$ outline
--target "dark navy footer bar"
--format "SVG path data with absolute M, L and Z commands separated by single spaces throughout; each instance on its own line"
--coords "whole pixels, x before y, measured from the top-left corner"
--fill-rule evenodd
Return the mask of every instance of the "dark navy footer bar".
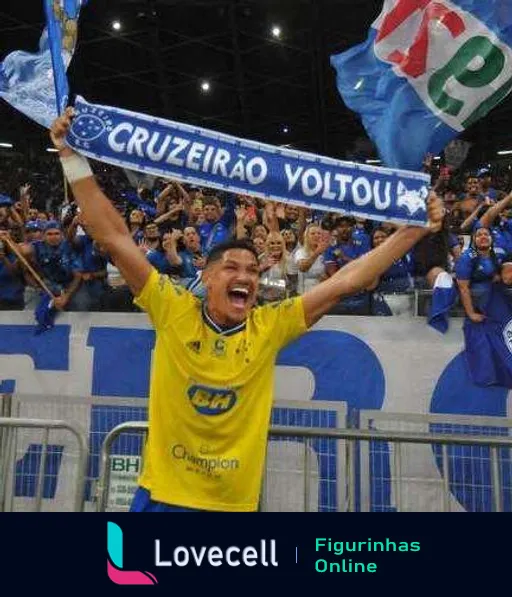
M 199 587 L 209 590 L 232 586 L 211 584 L 262 579 L 280 584 L 268 585 L 274 592 L 289 589 L 305 590 L 311 580 L 317 588 L 334 584 L 341 589 L 389 589 L 399 594 L 417 590 L 421 583 L 422 591 L 455 583 L 459 592 L 472 588 L 492 574 L 493 585 L 507 581 L 508 557 L 506 542 L 498 538 L 507 525 L 504 516 L 423 514 L 385 515 L 340 514 L 328 516 L 298 514 L 248 515 L 208 514 L 188 515 L 170 514 L 157 517 L 116 515 L 3 514 L 0 519 L 3 537 L 0 558 L 4 572 L 16 581 L 17 590 L 50 589 L 54 594 L 71 590 L 127 590 L 144 585 L 149 593 L 161 590 L 169 592 L 178 586 Z

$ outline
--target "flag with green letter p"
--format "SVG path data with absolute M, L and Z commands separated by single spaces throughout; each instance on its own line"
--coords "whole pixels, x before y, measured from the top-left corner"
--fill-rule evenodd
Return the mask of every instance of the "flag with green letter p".
M 390 167 L 419 169 L 426 153 L 438 153 L 454 138 L 488 113 L 512 92 L 512 0 L 385 0 L 382 12 L 371 28 L 366 42 L 332 58 L 331 62 L 337 73 L 338 89 L 347 106 L 360 114 L 367 132 L 376 144 L 384 163 Z

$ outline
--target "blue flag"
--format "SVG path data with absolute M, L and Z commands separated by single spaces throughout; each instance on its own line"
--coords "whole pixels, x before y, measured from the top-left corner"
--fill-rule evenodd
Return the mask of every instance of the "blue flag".
M 49 45 L 52 63 L 58 114 L 62 113 L 67 106 L 69 97 L 69 87 L 67 77 L 67 69 L 72 58 L 76 46 L 78 30 L 78 22 L 81 6 L 85 4 L 88 0 L 44 0 L 47 25 L 49 36 Z
M 53 304 L 53 300 L 46 293 L 42 293 L 39 303 L 36 307 L 34 315 L 37 323 L 35 334 L 39 335 L 48 330 L 53 328 L 57 312 Z
M 452 276 L 446 272 L 442 272 L 437 277 L 434 284 L 431 303 L 428 318 L 429 325 L 441 333 L 446 333 L 449 326 L 449 313 L 456 303 L 458 294 Z
M 72 58 L 76 43 L 77 33 L 77 20 L 81 6 L 85 4 L 85 0 L 44 0 L 48 28 L 43 31 L 39 44 L 39 51 L 35 53 L 15 51 L 8 55 L 0 65 L 0 96 L 15 108 L 44 127 L 50 128 L 51 124 L 67 104 L 69 92 L 66 76 L 66 70 Z
M 136 191 L 128 191 L 123 193 L 122 192 L 122 197 L 126 200 L 128 204 L 137 208 L 144 212 L 148 217 L 153 218 L 157 217 L 157 210 L 155 205 L 147 202 L 140 198 Z
M 419 169 L 427 153 L 439 153 L 453 139 L 499 104 L 512 91 L 512 3 L 508 0 L 385 0 L 382 13 L 373 24 L 365 42 L 345 52 L 331 57 L 331 62 L 337 73 L 337 87 L 346 105 L 361 116 L 365 129 L 376 145 L 383 161 L 388 167 Z
M 512 388 L 512 303 L 503 286 L 494 284 L 485 310 L 486 320 L 482 323 L 473 323 L 467 317 L 464 324 L 465 348 L 465 355 L 472 381 L 478 386 L 499 386 Z

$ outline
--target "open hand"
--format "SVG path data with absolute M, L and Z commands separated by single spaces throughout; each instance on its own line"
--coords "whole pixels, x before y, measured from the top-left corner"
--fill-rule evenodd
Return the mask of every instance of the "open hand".
M 30 195 L 31 185 L 27 183 L 27 184 L 21 186 L 19 190 L 20 196 L 21 199 L 25 199 L 29 200 L 30 199 Z
M 246 221 L 247 217 L 247 211 L 245 207 L 241 206 L 240 206 L 236 208 L 235 213 L 236 218 L 237 222 L 241 222 L 242 223 Z

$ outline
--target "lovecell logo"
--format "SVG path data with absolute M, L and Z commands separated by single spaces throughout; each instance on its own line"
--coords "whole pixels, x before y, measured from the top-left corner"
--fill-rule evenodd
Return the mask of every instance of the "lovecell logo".
M 129 571 L 123 569 L 123 533 L 121 528 L 116 524 L 112 522 L 107 522 L 107 548 L 108 554 L 107 567 L 108 575 L 111 581 L 119 585 L 154 585 L 159 583 L 153 574 L 148 572 L 138 571 Z

